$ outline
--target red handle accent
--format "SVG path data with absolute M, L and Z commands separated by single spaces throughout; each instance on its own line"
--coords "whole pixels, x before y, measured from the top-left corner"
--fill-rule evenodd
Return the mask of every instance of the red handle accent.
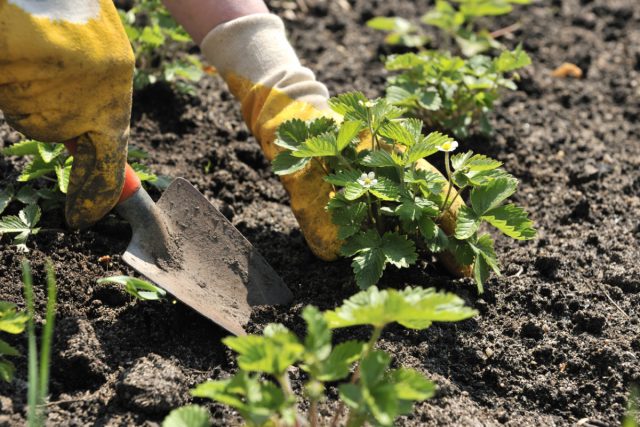
M 118 203 L 119 204 L 130 198 L 132 196 L 141 188 L 141 182 L 135 171 L 131 167 L 128 163 L 125 166 L 125 179 L 124 184 Z M 71 154 L 75 154 L 77 146 L 77 142 L 76 139 L 65 142 L 64 144 L 67 149 Z

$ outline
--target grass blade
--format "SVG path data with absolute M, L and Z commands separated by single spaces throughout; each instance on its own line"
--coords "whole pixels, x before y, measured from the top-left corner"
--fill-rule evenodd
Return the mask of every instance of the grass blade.
M 46 316 L 41 343 L 40 365 L 39 378 L 39 394 L 38 403 L 43 405 L 46 400 L 48 394 L 49 380 L 51 346 L 55 320 L 57 296 L 57 291 L 55 273 L 52 263 L 49 259 L 46 266 L 47 276 L 47 295 Z
M 27 398 L 28 406 L 27 419 L 29 427 L 36 427 L 40 425 L 37 409 L 38 399 L 38 356 L 35 329 L 35 320 L 34 297 L 32 275 L 30 265 L 26 259 L 22 261 L 22 273 L 23 277 L 24 291 L 29 319 L 27 323 L 28 349 L 28 393 Z

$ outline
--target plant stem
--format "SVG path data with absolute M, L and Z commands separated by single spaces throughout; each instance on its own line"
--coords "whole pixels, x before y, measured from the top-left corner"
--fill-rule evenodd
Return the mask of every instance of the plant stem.
M 313 160 L 316 161 L 323 170 L 325 173 L 325 175 L 329 175 L 330 173 L 330 171 L 329 171 L 321 160 L 315 157 L 314 156 Z M 338 191 L 337 190 L 336 187 L 332 184 L 329 185 L 331 185 L 334 192 Z
M 375 226 L 377 225 L 376 218 L 374 217 L 371 200 L 370 194 L 368 190 L 367 190 L 366 194 L 367 198 L 367 203 L 369 218 L 372 224 Z
M 43 404 L 47 398 L 49 385 L 50 359 L 53 330 L 54 329 L 57 293 L 55 274 L 53 267 L 50 260 L 48 260 L 46 269 L 47 271 L 47 294 L 46 317 L 41 343 L 40 366 L 39 378 L 40 382 L 39 391 L 39 404 Z
M 364 359 L 371 351 L 374 347 L 381 335 L 384 325 L 375 327 L 373 331 L 370 339 L 367 343 L 365 348 L 361 356 L 360 360 Z M 345 403 L 341 401 L 337 410 L 330 424 L 331 427 L 336 427 L 344 410 Z M 350 381 L 351 384 L 355 384 L 360 377 L 360 366 L 358 366 L 352 375 Z M 349 414 L 349 419 L 351 418 L 351 414 Z
M 450 168 L 450 159 L 449 152 L 445 152 L 445 167 L 448 179 L 448 187 L 446 195 L 443 203 L 440 209 L 441 213 L 441 215 L 445 213 L 444 209 L 448 201 L 451 191 L 453 185 L 452 180 L 452 176 Z
M 35 320 L 34 297 L 31 268 L 28 262 L 25 258 L 22 262 L 22 276 L 24 287 L 24 291 L 27 309 L 28 318 L 27 325 L 28 353 L 28 389 L 27 400 L 28 404 L 27 421 L 29 427 L 36 427 L 40 424 L 37 410 L 38 400 L 38 364 L 37 345 L 35 331 Z
M 446 210 L 449 210 L 456 200 L 457 198 L 461 197 L 461 195 L 462 191 L 468 186 L 464 185 L 466 186 L 461 187 L 457 190 L 456 194 L 452 199 L 447 208 L 446 206 Z
M 312 399 L 310 405 L 309 417 L 310 419 L 311 427 L 317 427 L 319 426 L 318 421 L 318 403 L 317 399 Z

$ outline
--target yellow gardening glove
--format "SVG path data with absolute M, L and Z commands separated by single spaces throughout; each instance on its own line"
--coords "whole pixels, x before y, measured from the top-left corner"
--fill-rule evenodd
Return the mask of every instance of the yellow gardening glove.
M 91 225 L 105 215 L 117 202 L 123 185 L 129 127 L 134 59 L 132 50 L 112 1 L 108 0 L 66 0 L 52 1 L 30 0 L 0 0 L 0 108 L 9 124 L 27 136 L 45 142 L 63 142 L 78 139 L 66 202 L 66 218 L 70 226 L 80 228 Z
M 244 120 L 260 143 L 267 159 L 272 160 L 281 149 L 274 144 L 277 129 L 282 122 L 295 118 L 307 121 L 322 116 L 329 116 L 341 120 L 328 106 L 328 91 L 324 85 L 316 81 L 312 72 L 301 65 L 286 36 L 282 21 L 273 14 L 257 14 L 236 19 L 216 27 L 203 40 L 200 47 L 207 59 L 214 65 L 241 103 Z M 326 209 L 332 187 L 323 180 L 325 173 L 316 162 L 311 162 L 299 172 L 281 177 L 284 186 L 290 195 L 291 207 L 311 250 L 323 260 L 333 260 L 337 258 L 342 242 L 337 239 L 337 228 Z M 443 229 L 451 235 L 455 227 L 455 215 L 447 214 L 442 221 Z M 462 274 L 455 262 L 444 262 L 456 274 Z M 419 167 L 435 171 L 427 162 L 422 162 Z M 459 202 L 452 207 L 452 212 L 459 208 Z

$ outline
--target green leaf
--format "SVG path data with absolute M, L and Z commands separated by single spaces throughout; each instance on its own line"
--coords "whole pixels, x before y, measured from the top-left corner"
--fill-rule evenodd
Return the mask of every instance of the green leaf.
M 490 210 L 483 215 L 482 218 L 508 236 L 518 240 L 527 240 L 532 239 L 536 236 L 536 231 L 533 227 L 533 222 L 528 218 L 528 214 L 524 209 L 513 204 L 506 204 Z
M 382 276 L 385 265 L 385 255 L 381 250 L 376 248 L 360 252 L 354 257 L 351 265 L 355 276 L 357 286 L 361 289 L 365 289 L 376 284 Z
M 379 16 L 371 19 L 366 22 L 366 25 L 371 28 L 378 30 L 387 31 L 393 31 L 403 33 L 408 31 L 412 28 L 412 24 L 404 18 L 398 17 L 385 17 Z
M 361 380 L 366 385 L 375 385 L 382 379 L 386 370 L 389 366 L 391 362 L 391 357 L 383 351 L 377 350 L 372 350 L 361 360 L 360 368 Z
M 409 147 L 415 144 L 420 138 L 415 135 L 407 126 L 403 126 L 403 121 L 387 121 L 379 128 L 378 134 L 396 143 Z
M 124 286 L 125 291 L 134 297 L 140 300 L 160 300 L 166 298 L 166 291 L 158 287 L 147 281 L 137 278 L 129 276 L 111 276 L 113 277 L 102 278 L 96 281 L 98 284 L 111 283 Z
M 417 255 L 414 242 L 405 236 L 395 232 L 388 232 L 383 235 L 381 245 L 381 249 L 385 257 L 385 261 L 399 268 L 405 268 L 414 263 L 417 259 Z
M 299 146 L 298 150 L 290 152 L 292 156 L 302 158 L 309 157 L 313 157 L 336 156 L 338 153 L 336 137 L 334 134 L 328 133 L 312 137 L 308 139 Z
M 495 67 L 497 71 L 503 73 L 513 71 L 531 64 L 531 60 L 527 53 L 522 50 L 522 46 L 518 45 L 516 49 L 510 52 L 506 50 L 502 51 L 499 57 L 494 60 Z
M 322 369 L 317 375 L 316 379 L 323 382 L 336 381 L 343 379 L 349 375 L 351 366 L 359 359 L 365 344 L 362 342 L 353 340 L 339 344 L 334 348 L 329 356 L 322 365 Z
M 267 373 L 278 376 L 284 373 L 288 367 L 298 362 L 303 355 L 305 349 L 296 336 L 281 324 L 270 324 L 265 329 L 263 335 L 251 335 L 236 337 L 228 337 L 222 340 L 226 346 L 239 353 L 237 361 L 240 368 L 246 371 Z
M 363 123 L 360 121 L 347 121 L 342 124 L 338 133 L 337 140 L 337 151 L 341 152 L 351 143 L 357 138 L 360 132 L 363 128 Z
M 415 162 L 431 155 L 438 151 L 437 147 L 428 141 L 426 140 L 418 143 L 410 147 L 407 151 L 405 157 L 406 158 L 405 163 L 407 165 L 413 164 Z
M 143 30 L 138 39 L 143 43 L 152 47 L 159 47 L 163 45 L 165 41 L 165 38 L 159 26 L 157 24 L 152 26 L 146 26 Z
M 479 227 L 480 223 L 480 217 L 478 217 L 472 209 L 466 206 L 461 206 L 457 214 L 455 234 L 455 238 L 462 240 L 468 239 L 470 237 L 475 234 Z
M 495 160 L 483 155 L 477 154 L 475 156 L 471 150 L 465 153 L 460 153 L 452 156 L 451 161 L 452 167 L 456 170 L 465 169 L 471 171 L 480 172 L 492 170 L 502 166 L 502 162 Z
M 10 185 L 5 188 L 1 189 L 0 190 L 0 214 L 2 213 L 13 199 L 14 195 L 14 189 L 12 185 Z
M 363 202 L 358 202 L 353 204 L 349 204 L 345 202 L 339 202 L 340 199 L 336 197 L 331 200 L 328 206 L 331 213 L 333 223 L 339 226 L 338 239 L 344 240 L 359 232 L 363 221 L 367 215 L 367 205 Z M 341 205 L 338 207 L 338 202 Z
M 364 123 L 368 123 L 369 119 L 368 109 L 366 105 L 368 101 L 364 94 L 360 92 L 349 92 L 330 98 L 329 102 L 330 107 L 336 112 L 344 116 L 345 120 L 350 121 L 361 121 Z
M 322 360 L 326 359 L 330 355 L 332 346 L 331 343 L 332 334 L 321 312 L 315 306 L 306 306 L 303 311 L 302 316 L 306 323 L 307 327 L 307 334 L 305 340 L 305 350 L 313 355 L 313 357 Z
M 49 163 L 55 159 L 62 154 L 65 150 L 65 146 L 62 144 L 38 143 L 38 152 L 40 156 L 45 163 Z
M 291 174 L 300 170 L 304 168 L 309 162 L 312 158 L 298 158 L 293 156 L 290 151 L 283 151 L 274 158 L 272 162 L 272 169 L 275 174 L 280 175 L 286 175 Z
M 15 366 L 10 362 L 6 360 L 0 360 L 0 379 L 1 379 L 6 382 L 11 382 L 13 379 L 15 372 Z
M 425 241 L 427 248 L 430 252 L 437 253 L 441 252 L 447 249 L 449 240 L 446 234 L 432 219 L 427 216 L 423 216 L 418 222 L 419 230 Z
M 6 156 L 17 156 L 34 155 L 38 155 L 38 148 L 39 142 L 34 140 L 24 140 L 2 149 L 1 153 Z
M 264 425 L 276 415 L 284 416 L 289 412 L 292 403 L 286 399 L 281 389 L 269 381 L 261 381 L 255 376 L 241 371 L 230 379 L 219 381 L 211 381 L 198 385 L 192 392 L 192 396 L 212 399 L 235 408 L 249 425 Z
M 349 182 L 344 188 L 344 196 L 347 200 L 351 201 L 356 200 L 363 196 L 367 192 L 367 188 L 363 186 L 357 182 Z
M 356 170 L 340 170 L 326 176 L 323 179 L 327 182 L 337 186 L 345 186 L 351 183 L 355 183 L 361 177 L 361 172 Z
M 495 179 L 480 187 L 475 187 L 471 192 L 470 198 L 473 209 L 478 216 L 482 216 L 490 210 L 499 206 L 502 202 L 515 193 L 518 185 L 517 179 L 505 177 Z
M 11 215 L 0 218 L 0 235 L 4 233 L 16 233 L 13 243 L 17 246 L 18 250 L 22 252 L 29 252 L 26 246 L 26 242 L 29 236 L 39 233 L 39 228 L 34 227 L 40 219 L 41 213 L 40 209 L 37 205 L 33 204 L 26 207 L 20 211 L 18 216 Z
M 308 138 L 308 128 L 306 123 L 299 119 L 294 119 L 282 123 L 278 128 L 276 134 L 275 145 L 294 151 L 298 149 L 299 145 Z
M 25 166 L 17 180 L 20 182 L 24 182 L 36 179 L 49 174 L 55 173 L 55 165 L 47 163 L 45 163 L 39 156 L 35 158 Z
M 396 322 L 410 329 L 425 329 L 435 321 L 460 321 L 474 316 L 478 312 L 464 305 L 464 301 L 454 294 L 439 292 L 432 288 L 426 289 L 419 287 L 408 287 L 401 291 L 393 289 L 380 290 L 372 286 L 366 290 L 359 292 L 344 302 L 342 306 L 334 310 L 325 312 L 325 317 L 331 329 L 354 326 L 365 325 L 381 328 L 391 323 Z
M 362 251 L 381 247 L 382 239 L 375 230 L 367 230 L 356 235 L 347 240 L 342 246 L 340 252 L 342 256 L 350 257 Z
M 433 382 L 429 380 L 421 373 L 413 369 L 407 368 L 399 368 L 390 372 L 389 379 L 394 384 L 395 394 L 399 400 L 416 401 L 422 401 L 435 396 L 436 386 Z
M 402 162 L 398 163 L 391 154 L 384 150 L 376 150 L 369 152 L 359 160 L 359 163 L 364 166 L 373 168 L 392 167 L 402 166 Z
M 66 194 L 68 189 L 72 167 L 72 159 L 70 156 L 64 164 L 55 164 L 55 172 L 56 174 L 58 187 L 61 193 Z
M 409 222 L 417 221 L 425 215 L 434 216 L 439 213 L 439 209 L 437 205 L 431 201 L 421 197 L 410 198 L 404 196 L 401 200 L 401 204 L 397 206 L 395 212 L 402 221 Z
M 376 178 L 378 179 L 377 183 L 369 188 L 368 191 L 379 199 L 387 201 L 394 201 L 399 197 L 400 191 L 399 185 L 385 177 L 380 176 Z
M 335 133 L 336 129 L 336 123 L 334 119 L 324 116 L 308 122 L 308 138 L 328 133 Z
M 423 90 L 419 92 L 419 95 L 416 100 L 419 106 L 426 110 L 433 111 L 437 111 L 441 109 L 443 104 L 443 101 L 439 93 L 435 90 Z
M 23 312 L 18 312 L 15 304 L 3 301 L 0 301 L 0 331 L 6 332 L 12 334 L 19 334 L 24 331 L 26 323 L 29 319 L 29 316 Z
M 6 342 L 0 339 L 0 356 L 19 356 L 20 353 L 13 347 Z
M 494 271 L 496 275 L 500 275 L 499 263 L 494 248 L 494 243 L 489 234 L 484 234 L 475 241 L 468 241 L 469 245 L 475 254 L 474 275 L 478 288 L 479 293 L 483 293 L 483 285 L 489 276 L 490 272 L 490 269 Z
M 162 423 L 162 427 L 208 427 L 212 425 L 210 416 L 208 411 L 206 408 L 196 405 L 189 405 L 172 410 Z
M 15 199 L 26 205 L 34 204 L 37 203 L 41 196 L 40 191 L 36 190 L 32 187 L 28 185 L 24 185 L 20 187 L 19 192 L 15 195 Z

